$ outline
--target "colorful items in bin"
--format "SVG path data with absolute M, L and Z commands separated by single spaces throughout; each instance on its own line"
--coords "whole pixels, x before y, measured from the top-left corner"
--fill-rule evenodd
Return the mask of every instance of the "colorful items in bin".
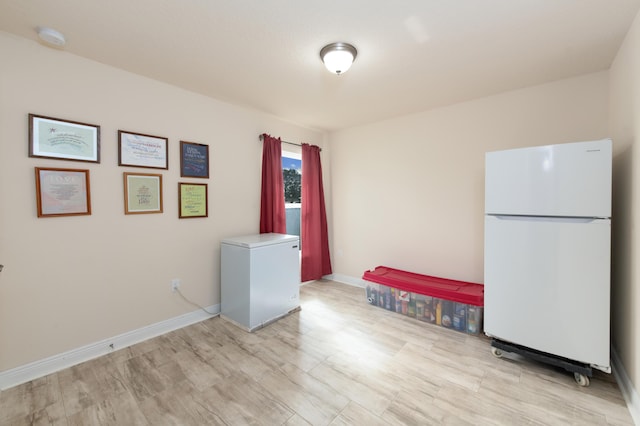
M 482 331 L 483 307 L 484 302 L 482 285 L 416 274 L 392 269 L 385 267 L 379 267 L 372 271 L 367 271 L 362 277 L 369 282 L 366 288 L 368 303 L 409 316 L 414 317 L 419 320 L 459 331 L 477 335 Z M 382 283 L 394 283 L 394 287 Z
M 479 308 L 474 306 L 468 306 L 467 327 L 467 332 L 471 334 L 478 334 L 481 328 L 482 320 L 483 308 Z
M 375 284 L 367 285 L 366 290 L 367 299 L 370 304 L 381 307 L 387 310 L 400 313 L 408 316 L 415 317 L 415 300 L 410 292 Z
M 434 298 L 430 296 L 424 296 L 426 295 L 412 293 L 412 295 L 416 301 L 416 318 L 421 321 L 432 323 L 436 322 L 436 315 L 434 302 Z
M 459 331 L 467 331 L 466 323 L 467 305 L 458 302 L 454 302 L 453 322 L 452 324 L 453 328 Z

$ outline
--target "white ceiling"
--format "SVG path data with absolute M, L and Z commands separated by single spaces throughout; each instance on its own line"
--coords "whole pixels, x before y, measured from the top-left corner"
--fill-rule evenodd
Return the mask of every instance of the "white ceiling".
M 67 39 L 65 51 L 235 104 L 252 107 L 311 128 L 329 131 L 407 114 L 475 98 L 609 68 L 640 6 L 639 0 L 191 0 L 0 0 L 0 30 L 37 40 L 36 26 L 48 26 L 63 32 Z M 350 42 L 359 50 L 352 69 L 338 77 L 325 71 L 318 54 L 325 44 L 338 41 Z

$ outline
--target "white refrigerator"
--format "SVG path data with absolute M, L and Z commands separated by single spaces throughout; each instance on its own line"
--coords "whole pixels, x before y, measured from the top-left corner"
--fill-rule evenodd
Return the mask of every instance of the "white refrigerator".
M 610 372 L 610 257 L 612 162 L 612 140 L 580 142 L 492 152 L 486 153 L 485 198 L 485 315 L 484 332 L 496 341 L 509 343 L 531 349 L 535 352 Z
M 278 319 L 299 308 L 300 269 L 299 264 L 299 237 L 294 235 L 267 233 L 226 238 L 221 243 L 221 316 L 248 331 L 254 331 Z

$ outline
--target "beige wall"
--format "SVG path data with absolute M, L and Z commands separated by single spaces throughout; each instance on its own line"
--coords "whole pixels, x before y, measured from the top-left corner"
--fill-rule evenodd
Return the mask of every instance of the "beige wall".
M 640 389 L 640 339 L 638 335 L 640 328 L 640 277 L 637 265 L 640 261 L 640 232 L 635 225 L 635 220 L 640 214 L 640 174 L 637 170 L 640 166 L 640 151 L 637 146 L 640 139 L 640 15 L 637 15 L 635 21 L 616 57 L 610 71 L 610 129 L 615 142 L 614 171 L 613 234 L 612 311 L 613 315 L 612 334 L 613 343 L 635 389 Z
M 365 270 L 383 265 L 426 274 L 483 283 L 484 155 L 487 151 L 603 138 L 608 136 L 608 81 L 606 71 L 544 85 L 511 92 L 343 131 L 331 135 L 331 156 L 333 191 L 333 245 L 334 273 L 359 278 Z
M 194 310 L 169 291 L 170 279 L 182 278 L 184 294 L 203 305 L 219 304 L 219 241 L 226 236 L 254 232 L 258 230 L 260 150 L 257 134 L 266 132 L 284 139 L 322 145 L 325 180 L 334 273 L 359 278 L 364 270 L 383 264 L 413 271 L 478 282 L 483 280 L 483 216 L 484 155 L 485 151 L 614 136 L 614 224 L 613 339 L 636 388 L 640 382 L 638 327 L 637 233 L 632 220 L 638 209 L 635 165 L 640 154 L 632 149 L 640 128 L 638 116 L 640 24 L 636 21 L 610 72 L 592 74 L 337 132 L 328 138 L 317 132 L 304 129 L 261 113 L 225 104 L 190 92 L 112 68 L 0 32 L 0 49 L 3 53 L 0 81 L 0 261 L 6 267 L 0 275 L 0 372 Z M 163 171 L 165 214 L 130 216 L 123 215 L 122 171 L 147 171 L 117 166 L 117 129 L 161 135 L 169 138 L 169 171 Z M 27 153 L 27 113 L 33 113 L 99 124 L 102 131 L 102 164 L 28 158 Z M 36 166 L 90 168 L 93 212 L 91 216 L 36 219 L 34 170 Z M 177 215 L 177 181 L 188 181 L 179 177 L 179 139 L 210 144 L 209 219 L 178 220 Z
M 226 236 L 258 232 L 261 149 L 257 134 L 266 132 L 286 140 L 323 145 L 325 135 L 295 126 L 258 112 L 239 108 L 0 32 L 2 59 L 0 73 L 0 263 L 6 266 L 0 274 L 0 372 L 190 312 L 195 309 L 170 291 L 171 278 L 181 278 L 183 294 L 205 307 L 219 303 L 219 242 Z M 118 167 L 117 134 L 118 129 L 169 137 L 169 170 L 163 171 L 164 214 L 123 215 L 123 171 L 150 172 L 146 169 Z M 28 158 L 28 112 L 101 125 L 101 164 Z M 92 216 L 36 218 L 34 166 L 90 169 L 91 182 Z M 209 218 L 181 220 L 177 219 L 177 181 L 205 182 L 209 184 Z M 181 179 L 179 173 L 179 140 L 210 145 L 210 180 Z

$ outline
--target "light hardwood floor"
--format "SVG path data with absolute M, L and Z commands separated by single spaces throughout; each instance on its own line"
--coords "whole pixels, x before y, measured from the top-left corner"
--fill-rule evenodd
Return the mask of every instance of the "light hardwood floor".
M 0 424 L 121 425 L 308 425 L 425 425 L 436 424 L 475 425 L 632 425 L 632 420 L 616 383 L 610 375 L 597 373 L 588 388 L 579 387 L 568 373 L 512 355 L 498 360 L 490 353 L 489 340 L 419 322 L 365 303 L 364 289 L 327 281 L 305 285 L 301 291 L 302 310 L 250 334 L 219 318 L 207 320 L 5 391 L 0 392 Z

